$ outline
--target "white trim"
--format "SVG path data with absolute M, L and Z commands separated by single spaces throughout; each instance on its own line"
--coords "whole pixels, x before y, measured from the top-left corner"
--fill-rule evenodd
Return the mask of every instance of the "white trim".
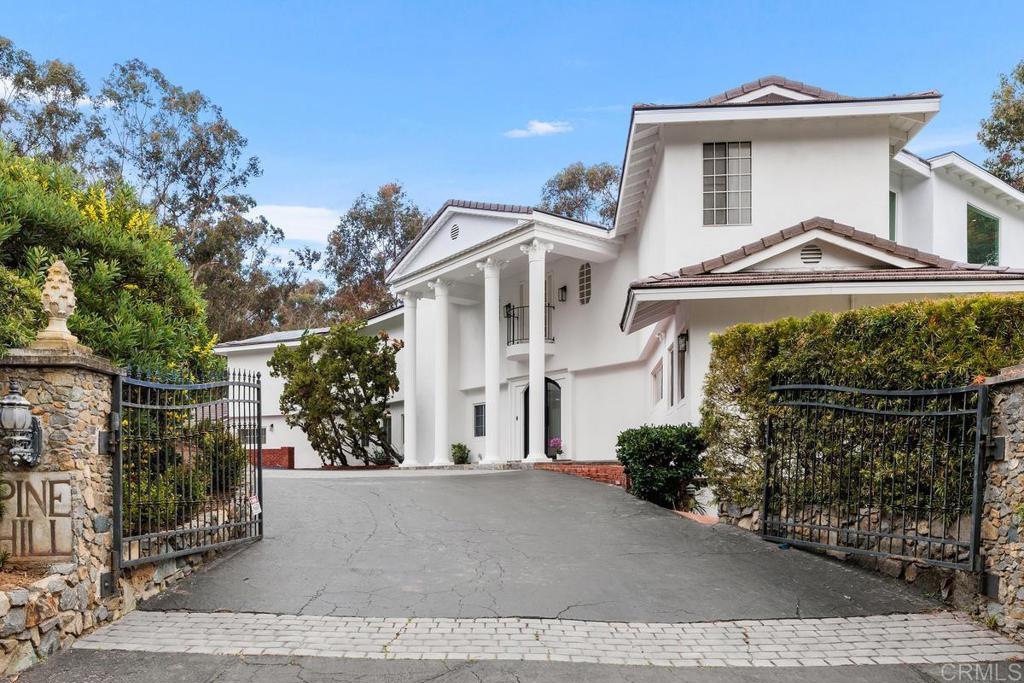
M 750 102 L 766 95 L 776 94 L 797 101 L 807 101 L 820 99 L 795 90 L 778 85 L 772 84 L 732 98 L 725 100 L 726 103 L 743 103 Z
M 518 219 L 521 223 L 531 220 L 530 213 L 523 213 L 452 206 L 448 206 L 431 224 L 426 233 L 419 237 L 416 243 L 393 268 L 386 278 L 385 282 L 390 283 L 398 277 L 411 260 L 415 258 L 438 231 L 449 216 L 457 215 L 503 216 L 513 219 Z
M 971 181 L 979 182 L 989 186 L 1006 201 L 1015 205 L 1018 210 L 1024 209 L 1024 194 L 959 154 L 955 152 L 949 152 L 945 154 L 930 158 L 929 163 L 932 169 L 947 169 L 954 168 L 964 175 L 950 174 L 953 178 L 973 184 Z
M 893 156 L 893 161 L 923 178 L 930 178 L 932 175 L 931 167 L 927 161 L 923 160 L 904 150 L 901 150 Z
M 720 286 L 664 288 L 632 291 L 623 328 L 628 335 L 643 328 L 633 328 L 633 323 L 640 305 L 644 303 L 678 301 L 743 299 L 810 296 L 847 295 L 911 295 L 918 294 L 925 296 L 1005 292 L 1024 292 L 1024 276 L 1019 280 L 877 282 L 856 282 L 780 284 L 737 286 Z
M 430 280 L 497 255 L 504 251 L 534 240 L 539 240 L 553 243 L 556 247 L 560 246 L 587 252 L 590 259 L 599 262 L 610 260 L 618 255 L 621 240 L 612 237 L 602 229 L 603 234 L 587 233 L 534 220 L 506 232 L 477 246 L 440 260 L 420 270 L 396 279 L 389 283 L 392 291 L 418 288 Z
M 762 251 L 752 254 L 732 263 L 713 270 L 712 273 L 733 273 L 745 270 L 756 264 L 815 240 L 825 242 L 901 269 L 926 267 L 922 263 L 894 255 L 877 248 L 857 242 L 840 235 L 821 229 L 814 229 L 782 241 Z M 820 269 L 824 272 L 834 272 L 830 270 Z
M 905 116 L 909 114 L 933 114 L 939 112 L 941 97 L 929 97 L 846 102 L 813 101 L 806 104 L 789 104 L 740 106 L 736 105 L 714 106 L 676 107 L 653 109 L 639 109 L 634 112 L 634 125 L 695 122 L 788 119 L 806 119 L 845 116 Z

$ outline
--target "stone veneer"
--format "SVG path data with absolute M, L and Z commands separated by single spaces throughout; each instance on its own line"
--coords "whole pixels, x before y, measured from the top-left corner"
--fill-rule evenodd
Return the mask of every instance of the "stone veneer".
M 101 598 L 100 578 L 111 570 L 113 503 L 110 455 L 100 452 L 100 433 L 108 429 L 113 377 L 118 371 L 103 359 L 80 350 L 52 349 L 15 349 L 0 359 L 0 394 L 6 393 L 8 380 L 17 379 L 43 426 L 43 453 L 35 472 L 66 473 L 71 480 L 71 557 L 33 560 L 49 574 L 27 586 L 0 591 L 0 675 L 12 675 L 75 641 L 80 636 L 135 609 L 138 600 L 153 596 L 167 585 L 188 574 L 210 554 L 164 561 L 124 571 L 118 582 L 118 595 Z M 3 471 L 22 471 L 12 467 L 9 457 L 2 453 L 0 461 Z
M 1004 441 L 1005 451 L 1002 460 L 990 459 L 987 464 L 981 532 L 981 550 L 985 575 L 942 569 L 921 563 L 891 558 L 875 558 L 828 550 L 828 555 L 841 560 L 847 560 L 919 586 L 942 597 L 980 620 L 1020 641 L 1024 641 L 1024 540 L 1020 537 L 1024 531 L 1024 365 L 1004 369 L 1000 374 L 988 379 L 993 436 Z M 719 520 L 758 533 L 761 528 L 761 511 L 759 506 L 739 506 L 726 501 L 719 501 Z M 970 523 L 966 517 L 961 524 Z

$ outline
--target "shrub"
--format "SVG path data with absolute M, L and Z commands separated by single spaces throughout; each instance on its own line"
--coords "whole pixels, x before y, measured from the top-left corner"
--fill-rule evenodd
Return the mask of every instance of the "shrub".
M 206 482 L 206 495 L 221 496 L 232 493 L 243 482 L 249 460 L 247 452 L 240 440 L 229 431 L 226 425 L 220 423 L 206 422 L 199 425 L 200 435 L 198 441 L 198 455 L 192 466 L 204 475 Z
M 44 316 L 38 292 L 25 280 L 0 266 L 0 357 L 7 348 L 23 346 L 32 340 L 36 332 L 44 323 Z
M 630 492 L 640 498 L 665 507 L 673 507 L 680 501 L 682 488 L 700 474 L 699 458 L 705 447 L 697 426 L 683 425 L 644 426 L 623 431 L 619 434 L 616 447 L 617 458 L 622 463 L 629 482 Z
M 206 499 L 207 479 L 198 469 L 175 464 L 158 474 L 144 468 L 129 474 L 126 483 L 125 527 L 130 535 L 135 535 L 173 529 L 187 523 L 198 510 Z
M 471 456 L 470 449 L 463 443 L 454 443 L 451 448 L 451 452 L 453 464 L 460 465 L 469 464 Z
M 741 324 L 711 338 L 712 352 L 701 411 L 703 436 L 708 446 L 703 468 L 719 498 L 742 506 L 757 504 L 763 495 L 763 426 L 769 412 L 770 384 L 807 383 L 899 390 L 964 385 L 1024 360 L 1024 295 L 984 295 L 912 302 L 833 313 L 819 313 L 803 318 L 789 318 L 765 324 Z
M 212 354 L 214 339 L 206 325 L 206 307 L 185 264 L 178 258 L 171 231 L 159 225 L 131 188 L 123 185 L 110 192 L 99 185 L 91 186 L 67 167 L 17 155 L 0 142 L 0 268 L 20 275 L 33 289 L 40 289 L 47 267 L 60 258 L 69 268 L 75 287 L 78 308 L 67 324 L 82 343 L 118 364 L 185 371 L 219 367 L 222 361 Z M 0 284 L 0 337 L 5 336 L 10 317 L 5 298 L 8 285 Z M 0 347 L 10 342 L 0 338 Z

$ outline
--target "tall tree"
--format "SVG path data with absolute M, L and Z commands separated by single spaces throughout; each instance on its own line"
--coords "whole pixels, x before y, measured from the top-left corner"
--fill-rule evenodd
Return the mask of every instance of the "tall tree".
M 608 163 L 599 163 L 588 167 L 581 162 L 575 162 L 560 170 L 545 183 L 542 189 L 540 208 L 578 220 L 590 222 L 610 227 L 614 221 L 620 175 L 618 167 Z
M 194 282 L 202 288 L 209 305 L 211 328 L 224 340 L 262 333 L 273 318 L 266 315 L 266 299 L 275 297 L 276 261 L 268 257 L 268 247 L 283 240 L 283 233 L 261 216 L 251 215 L 256 203 L 244 190 L 262 171 L 257 157 L 246 155 L 247 140 L 228 122 L 220 108 L 198 91 L 189 91 L 169 81 L 161 71 L 135 59 L 115 66 L 100 91 L 101 112 L 106 138 L 99 165 L 108 182 L 126 181 L 140 188 L 143 198 L 161 222 L 173 228 L 175 242 Z
M 97 117 L 89 113 L 91 106 L 88 84 L 80 72 L 72 65 L 56 60 L 39 63 L 28 53 L 15 47 L 12 41 L 0 35 L 0 135 L 8 141 L 16 153 L 41 157 L 54 162 L 80 165 L 85 163 L 91 144 L 103 138 L 103 133 Z
M 329 235 L 325 259 L 325 269 L 338 288 L 331 305 L 343 315 L 357 319 L 378 314 L 396 305 L 385 284 L 385 276 L 401 253 L 423 226 L 425 216 L 423 212 L 409 200 L 400 184 L 395 182 L 380 186 L 374 195 L 361 194 Z
M 999 177 L 1019 190 L 1024 191 L 1024 61 L 1020 61 L 1009 75 L 1001 74 L 999 88 L 992 94 L 992 111 L 990 117 L 982 121 L 978 136 L 980 141 L 991 154 L 984 164 L 988 171 Z

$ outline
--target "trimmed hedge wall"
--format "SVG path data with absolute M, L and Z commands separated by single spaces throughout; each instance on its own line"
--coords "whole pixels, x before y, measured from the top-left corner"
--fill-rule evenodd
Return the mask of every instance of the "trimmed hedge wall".
M 803 318 L 788 318 L 765 324 L 740 324 L 712 337 L 712 354 L 702 408 L 702 433 L 707 444 L 703 468 L 719 498 L 740 505 L 756 505 L 761 499 L 763 483 L 762 424 L 767 415 L 770 384 L 813 383 L 897 390 L 963 385 L 983 379 L 1004 367 L 1024 362 L 1024 295 L 983 295 L 911 302 L 835 313 L 819 313 Z

